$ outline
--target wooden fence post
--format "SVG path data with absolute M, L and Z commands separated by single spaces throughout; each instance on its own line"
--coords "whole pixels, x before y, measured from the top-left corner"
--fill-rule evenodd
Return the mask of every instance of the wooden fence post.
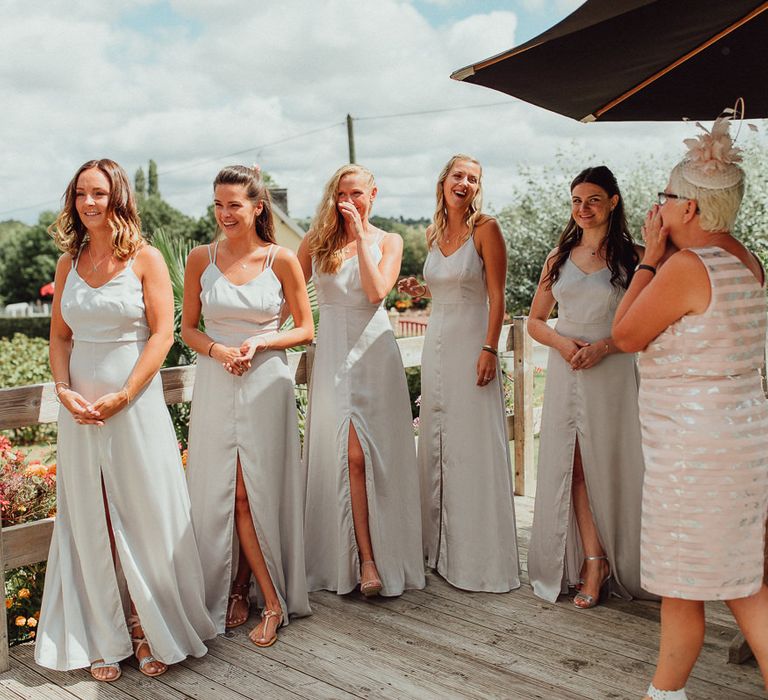
M 527 316 L 515 316 L 506 346 L 513 351 L 514 368 L 513 372 L 514 386 L 514 454 L 515 476 L 514 491 L 516 495 L 533 495 L 535 491 L 534 439 L 533 430 L 533 379 L 532 340 L 527 331 Z
M 0 522 L 0 588 L 3 592 L 2 609 L 0 613 L 0 673 L 9 670 L 9 653 L 7 623 L 7 610 L 5 604 L 5 561 L 3 549 L 2 534 L 2 525 Z

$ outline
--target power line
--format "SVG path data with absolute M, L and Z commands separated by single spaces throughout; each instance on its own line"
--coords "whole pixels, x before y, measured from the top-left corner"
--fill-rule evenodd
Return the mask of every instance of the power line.
M 498 106 L 515 104 L 510 100 L 498 102 L 447 108 L 400 113 L 384 115 L 379 115 L 360 117 L 353 117 L 353 121 L 360 121 L 382 119 L 396 118 L 432 114 L 471 109 L 484 108 Z

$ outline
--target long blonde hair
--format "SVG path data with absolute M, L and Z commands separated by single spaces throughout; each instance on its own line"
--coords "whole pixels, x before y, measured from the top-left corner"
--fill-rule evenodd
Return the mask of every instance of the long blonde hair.
M 436 188 L 436 207 L 433 219 L 433 223 L 427 234 L 427 243 L 430 248 L 442 241 L 447 227 L 448 219 L 447 208 L 445 204 L 444 183 L 456 163 L 462 161 L 474 163 L 480 167 L 480 177 L 478 181 L 478 189 L 476 195 L 470 203 L 466 213 L 465 223 L 468 227 L 468 235 L 472 235 L 477 221 L 481 214 L 482 206 L 482 167 L 478 161 L 472 157 L 464 154 L 456 154 L 446 164 L 439 175 Z
M 321 272 L 327 274 L 335 274 L 341 266 L 343 259 L 342 250 L 346 243 L 346 236 L 343 219 L 338 210 L 337 203 L 338 189 L 340 181 L 346 175 L 359 174 L 365 176 L 367 187 L 373 189 L 375 182 L 373 174 L 365 167 L 354 164 L 348 164 L 339 168 L 327 182 L 310 230 L 307 234 L 308 248 L 310 256 L 315 260 L 316 268 Z
M 77 171 L 68 185 L 63 198 L 64 202 L 62 209 L 54 223 L 47 230 L 60 250 L 75 258 L 88 238 L 87 230 L 76 210 L 76 195 L 78 179 L 83 172 L 97 167 L 105 176 L 110 184 L 110 190 L 107 213 L 107 219 L 112 232 L 111 239 L 113 254 L 118 260 L 125 260 L 132 257 L 144 242 L 137 207 L 127 174 L 121 166 L 111 159 L 100 159 L 87 161 Z

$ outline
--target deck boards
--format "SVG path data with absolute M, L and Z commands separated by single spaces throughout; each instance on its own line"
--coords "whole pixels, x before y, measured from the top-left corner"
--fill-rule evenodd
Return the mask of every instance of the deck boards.
M 158 679 L 145 678 L 132 663 L 123 663 L 123 677 L 114 684 L 95 683 L 84 670 L 62 673 L 36 667 L 30 644 L 11 649 L 11 670 L 0 676 L 0 700 L 222 700 L 289 699 L 324 700 L 430 698 L 448 699 L 639 700 L 652 674 L 658 642 L 658 604 L 615 600 L 588 612 L 576 610 L 566 598 L 552 605 L 535 598 L 527 584 L 526 558 L 532 511 L 532 498 L 516 498 L 524 583 L 520 590 L 504 595 L 470 593 L 457 590 L 431 574 L 425 591 L 409 591 L 399 598 L 368 601 L 356 594 L 341 597 L 328 593 L 311 594 L 314 616 L 297 620 L 281 630 L 279 642 L 269 649 L 256 649 L 247 638 L 248 625 L 210 642 L 208 656 L 179 663 Z M 687 689 L 692 700 L 746 700 L 765 697 L 754 661 L 737 667 L 726 663 L 734 625 L 724 604 L 709 604 L 706 644 Z

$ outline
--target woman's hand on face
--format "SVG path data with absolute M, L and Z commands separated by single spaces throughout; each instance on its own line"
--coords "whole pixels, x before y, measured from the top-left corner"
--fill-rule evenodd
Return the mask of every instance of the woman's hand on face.
M 477 372 L 477 386 L 484 386 L 490 383 L 496 375 L 497 363 L 497 357 L 492 353 L 482 350 L 479 355 L 476 368 Z
M 667 249 L 671 244 L 668 240 L 669 231 L 663 224 L 659 205 L 654 205 L 646 215 L 642 231 L 645 247 L 642 263 L 657 266 L 660 261 L 666 257 Z
M 575 355 L 579 352 L 579 350 L 589 345 L 587 342 L 579 339 L 562 336 L 556 348 L 564 360 L 570 364 Z
M 344 219 L 345 223 L 353 229 L 357 241 L 364 241 L 364 236 L 363 223 L 357 208 L 350 202 L 338 202 L 338 209 Z
M 570 363 L 572 369 L 577 370 L 589 369 L 599 363 L 607 354 L 604 344 L 587 344 L 577 351 L 573 356 Z
M 95 401 L 92 407 L 94 414 L 102 421 L 106 420 L 124 408 L 128 403 L 128 398 L 124 390 L 119 392 L 112 392 L 104 395 Z
M 71 389 L 67 389 L 60 392 L 58 396 L 60 402 L 72 415 L 76 422 L 82 424 L 103 425 L 103 421 L 96 413 L 93 406 L 77 392 Z
M 398 281 L 397 286 L 398 292 L 407 294 L 414 298 L 421 298 L 426 292 L 426 286 L 418 281 L 415 277 L 409 276 Z

